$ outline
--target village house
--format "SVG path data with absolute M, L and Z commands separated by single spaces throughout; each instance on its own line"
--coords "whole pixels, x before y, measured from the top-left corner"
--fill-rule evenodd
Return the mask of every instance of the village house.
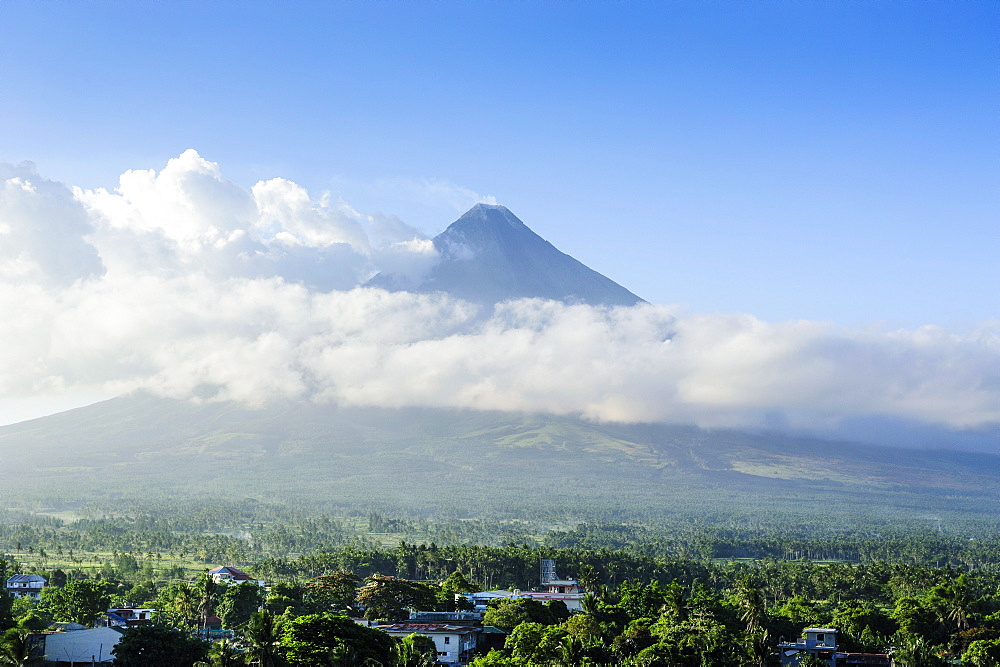
M 266 584 L 265 580 L 257 580 L 252 578 L 247 574 L 235 568 L 226 566 L 222 566 L 209 571 L 208 574 L 216 584 L 237 585 L 244 583 L 253 583 L 263 588 Z
M 791 642 L 781 639 L 777 647 L 782 666 L 795 666 L 808 655 L 823 661 L 831 667 L 845 667 L 852 665 L 867 667 L 887 667 L 891 664 L 890 657 L 886 654 L 860 653 L 845 653 L 838 650 L 837 636 L 838 630 L 833 628 L 807 628 L 804 632 L 804 637 Z
M 472 611 L 457 611 L 451 612 L 443 611 L 409 611 L 409 622 L 434 623 L 445 623 L 467 625 L 471 626 L 481 624 L 482 620 L 482 614 Z
M 9 596 L 15 598 L 27 597 L 35 601 L 39 601 L 42 588 L 46 585 L 47 581 L 45 578 L 34 574 L 19 574 L 10 577 L 6 581 L 6 589 Z
M 478 637 L 483 629 L 477 627 L 453 625 L 442 623 L 424 623 L 402 622 L 388 625 L 373 625 L 373 627 L 400 639 L 413 634 L 426 636 L 433 640 L 437 654 L 437 664 L 454 665 L 464 665 L 470 661 L 476 649 Z
M 528 598 L 545 603 L 551 601 L 562 601 L 570 612 L 581 611 L 583 602 L 586 596 L 579 584 L 576 580 L 557 580 L 542 583 L 547 590 L 541 591 L 514 591 L 514 598 Z
M 779 656 L 782 667 L 798 665 L 801 660 L 807 655 L 824 661 L 831 667 L 837 667 L 838 650 L 837 637 L 838 630 L 830 628 L 808 628 L 803 631 L 804 637 L 791 642 L 782 640 L 778 645 Z
M 515 599 L 528 598 L 544 603 L 557 600 L 563 602 L 569 611 L 574 612 L 582 610 L 583 601 L 586 595 L 578 581 L 571 579 L 559 579 L 555 570 L 555 561 L 550 559 L 542 559 L 541 564 L 541 574 L 540 581 L 545 590 L 541 591 L 524 591 L 516 589 L 514 591 L 498 590 L 461 594 L 457 594 L 456 598 L 460 596 L 470 603 L 476 612 L 485 612 L 490 601 L 498 598 Z
M 233 630 L 224 629 L 221 617 L 214 615 L 209 616 L 203 616 L 198 623 L 198 632 L 203 638 L 213 640 L 211 639 L 232 638 L 233 634 Z
M 111 608 L 107 610 L 107 627 L 128 627 L 145 624 L 152 622 L 152 615 L 157 611 L 152 608 L 143 608 L 131 606 Z
M 470 593 L 459 593 L 455 594 L 456 600 L 460 598 L 465 600 L 472 606 L 472 610 L 481 614 L 487 611 L 489 603 L 493 600 L 498 598 L 511 599 L 515 597 L 515 593 L 507 590 L 493 590 Z

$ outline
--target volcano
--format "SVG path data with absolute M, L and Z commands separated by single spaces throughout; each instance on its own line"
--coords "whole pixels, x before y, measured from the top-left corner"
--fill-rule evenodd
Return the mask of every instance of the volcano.
M 367 285 L 394 291 L 407 291 L 423 293 L 443 292 L 474 303 L 491 304 L 518 298 L 539 298 L 601 306 L 628 306 L 643 302 L 641 298 L 620 285 L 559 250 L 535 233 L 504 206 L 477 204 L 432 240 L 440 259 L 430 272 L 418 280 L 400 275 L 379 273 Z

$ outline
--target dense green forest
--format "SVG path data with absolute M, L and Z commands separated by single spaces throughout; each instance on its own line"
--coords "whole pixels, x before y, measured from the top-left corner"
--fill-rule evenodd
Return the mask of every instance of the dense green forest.
M 516 544 L 555 549 L 614 550 L 653 557 L 675 556 L 696 559 L 765 559 L 861 562 L 879 560 L 976 568 L 1000 562 L 1000 528 L 996 520 L 919 518 L 911 520 L 858 517 L 847 523 L 839 516 L 815 516 L 778 513 L 750 518 L 742 511 L 664 516 L 644 522 L 556 521 L 545 514 L 501 521 L 487 518 L 392 516 L 373 511 L 336 516 L 254 501 L 232 502 L 217 500 L 210 502 L 175 502 L 139 507 L 132 505 L 132 515 L 119 508 L 99 505 L 74 511 L 73 516 L 17 510 L 0 510 L 0 549 L 41 567 L 72 554 L 117 552 L 182 556 L 204 564 L 260 562 L 341 547 L 365 549 L 408 542 L 447 545 L 494 546 Z
M 427 647 L 358 633 L 338 620 L 343 613 L 396 621 L 410 609 L 455 609 L 454 593 L 479 589 L 530 589 L 539 585 L 539 559 L 555 558 L 561 574 L 579 579 L 590 593 L 582 612 L 571 614 L 560 603 L 502 602 L 488 610 L 485 622 L 509 632 L 494 651 L 477 659 L 476 665 L 585 664 L 664 665 L 767 665 L 779 637 L 794 638 L 809 625 L 839 627 L 842 650 L 893 654 L 899 665 L 937 665 L 948 659 L 974 665 L 1000 665 L 1000 531 L 986 521 L 944 522 L 928 517 L 905 523 L 860 518 L 848 524 L 833 516 L 824 522 L 781 515 L 749 522 L 742 512 L 706 517 L 664 517 L 650 524 L 601 522 L 555 525 L 547 515 L 504 521 L 388 515 L 382 513 L 314 514 L 260 501 L 163 504 L 130 514 L 109 506 L 81 508 L 72 516 L 10 510 L 0 513 L 0 574 L 36 572 L 50 580 L 39 604 L 8 600 L 0 610 L 4 651 L 15 652 L 26 635 L 55 621 L 90 621 L 111 604 L 150 604 L 159 610 L 158 629 L 133 638 L 135 642 L 165 642 L 185 665 L 202 659 L 217 664 L 315 664 L 318 636 L 342 665 L 359 656 L 385 664 L 424 664 Z M 235 565 L 269 582 L 269 588 L 216 586 L 204 575 L 209 566 Z M 216 612 L 230 631 L 222 642 L 199 643 L 199 619 Z
M 454 610 L 454 593 L 495 585 L 527 587 L 537 583 L 539 558 L 556 557 L 562 572 L 578 577 L 591 592 L 581 613 L 570 614 L 562 604 L 515 600 L 492 605 L 483 622 L 509 631 L 503 647 L 476 660 L 477 665 L 536 664 L 765 665 L 778 637 L 795 637 L 805 626 L 840 628 L 842 649 L 895 654 L 900 664 L 944 664 L 946 657 L 965 656 L 966 664 L 990 664 L 1000 645 L 1000 566 L 991 564 L 973 568 L 878 560 L 852 564 L 766 558 L 752 561 L 706 560 L 677 556 L 648 556 L 625 550 L 533 547 L 514 545 L 492 547 L 403 543 L 394 548 L 339 548 L 291 558 L 270 558 L 251 564 L 255 576 L 267 576 L 273 583 L 267 591 L 254 585 L 216 586 L 205 575 L 178 581 L 148 580 L 129 555 L 118 553 L 116 568 L 78 580 L 59 571 L 42 572 L 58 585 L 46 588 L 38 605 L 19 600 L 0 610 L 8 640 L 54 620 L 92 621 L 109 604 L 151 604 L 160 610 L 159 625 L 198 633 L 199 617 L 216 612 L 235 633 L 223 644 L 201 645 L 202 655 L 211 648 L 216 664 L 225 664 L 218 654 L 228 649 L 230 661 L 256 656 L 262 624 L 272 633 L 276 656 L 291 664 L 309 664 L 309 640 L 318 630 L 306 632 L 303 626 L 337 626 L 337 614 L 365 615 L 388 621 L 401 619 L 409 608 Z M 373 651 L 371 636 L 351 637 L 335 633 L 338 650 Z M 399 662 L 399 646 L 384 645 L 384 664 L 421 664 Z M 20 568 L 15 558 L 2 561 L 5 575 Z

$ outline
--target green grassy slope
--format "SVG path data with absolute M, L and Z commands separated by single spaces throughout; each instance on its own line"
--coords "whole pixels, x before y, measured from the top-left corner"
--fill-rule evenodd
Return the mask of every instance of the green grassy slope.
M 330 510 L 378 510 L 402 514 L 511 517 L 549 515 L 558 520 L 639 520 L 662 515 L 773 517 L 819 514 L 843 516 L 996 516 L 1000 494 L 1000 457 L 981 454 L 893 449 L 788 437 L 702 430 L 682 426 L 597 424 L 569 417 L 435 409 L 340 408 L 314 405 L 286 405 L 256 412 L 222 404 L 198 405 L 144 396 L 122 398 L 0 429 L 0 500 L 6 505 L 56 506 L 88 498 L 118 498 L 130 504 L 161 496 L 241 499 L 249 497 Z

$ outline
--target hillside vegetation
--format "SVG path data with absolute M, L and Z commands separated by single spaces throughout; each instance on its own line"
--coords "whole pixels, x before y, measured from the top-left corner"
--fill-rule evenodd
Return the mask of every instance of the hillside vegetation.
M 687 518 L 704 525 L 732 522 L 756 526 L 886 524 L 993 526 L 1000 509 L 1000 457 L 985 454 L 899 449 L 679 426 L 601 424 L 570 417 L 421 408 L 396 409 L 348 408 L 320 405 L 287 405 L 257 412 L 219 403 L 199 405 L 138 394 L 0 429 L 3 505 L 52 512 L 92 507 L 137 509 L 161 502 L 242 502 L 247 499 L 314 514 L 365 515 L 372 511 L 413 519 L 531 520 L 541 530 L 570 527 L 582 522 L 642 523 L 651 527 Z

